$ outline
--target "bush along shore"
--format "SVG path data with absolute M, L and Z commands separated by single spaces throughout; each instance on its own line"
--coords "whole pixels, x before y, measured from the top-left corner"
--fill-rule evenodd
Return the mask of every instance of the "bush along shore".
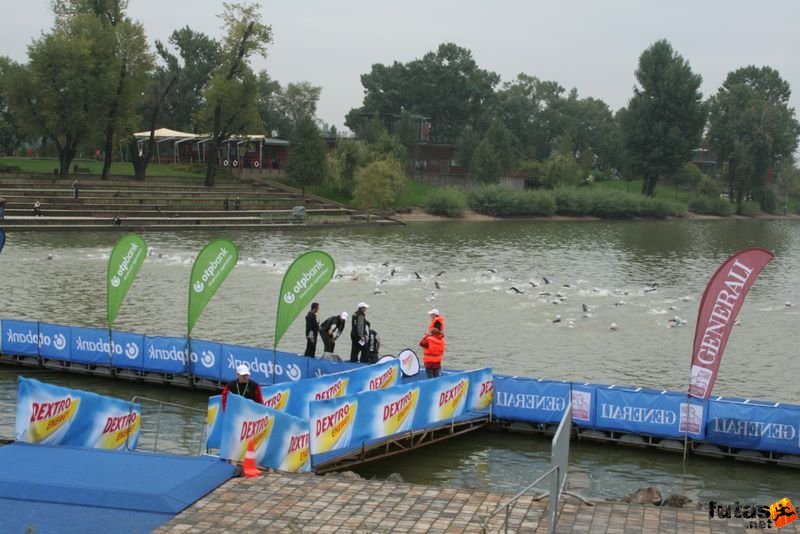
M 454 218 L 463 217 L 468 209 L 483 215 L 502 218 L 567 216 L 572 217 L 591 217 L 605 219 L 627 219 L 642 218 L 665 219 L 669 217 L 687 217 L 692 214 L 727 217 L 734 214 L 736 206 L 726 199 L 719 196 L 695 194 L 685 202 L 648 197 L 639 194 L 610 189 L 570 187 L 563 187 L 550 190 L 528 190 L 512 189 L 496 185 L 487 185 L 465 192 L 454 189 L 441 189 L 431 194 L 426 200 L 424 209 L 428 214 Z M 743 204 L 740 215 L 752 217 L 762 214 L 758 203 L 750 201 Z

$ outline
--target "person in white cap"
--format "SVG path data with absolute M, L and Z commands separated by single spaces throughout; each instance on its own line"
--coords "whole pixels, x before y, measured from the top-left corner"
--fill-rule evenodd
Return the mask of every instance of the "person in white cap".
M 348 316 L 347 312 L 341 312 L 341 314 L 329 317 L 320 324 L 320 337 L 322 338 L 324 349 L 323 357 L 332 356 L 334 352 L 336 341 L 345 328 Z
M 369 308 L 368 304 L 362 302 L 357 305 L 357 311 L 353 314 L 351 326 L 351 333 L 350 335 L 352 343 L 350 357 L 350 362 L 368 362 L 368 354 L 366 348 L 369 335 L 369 325 L 366 319 L 365 312 Z
M 428 313 L 431 318 L 427 332 L 429 336 L 434 328 L 438 329 L 442 335 L 444 335 L 445 325 L 445 318 L 440 314 L 438 309 L 434 308 L 429 311 Z
M 237 378 L 225 386 L 222 392 L 222 408 L 225 412 L 227 398 L 228 394 L 236 394 L 263 405 L 263 398 L 261 389 L 259 384 L 254 381 L 250 380 L 250 367 L 246 364 L 241 364 L 236 367 Z

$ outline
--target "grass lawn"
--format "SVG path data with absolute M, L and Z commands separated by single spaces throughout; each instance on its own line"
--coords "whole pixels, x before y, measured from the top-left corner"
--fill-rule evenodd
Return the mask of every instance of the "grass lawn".
M 37 158 L 1 157 L 0 164 L 19 167 L 23 173 L 40 174 L 53 174 L 55 169 L 59 168 L 59 161 L 55 158 Z M 147 169 L 147 176 L 180 177 L 194 177 L 203 176 L 202 172 L 193 172 L 185 169 L 186 165 L 180 167 L 170 165 L 150 163 Z M 90 169 L 90 175 L 99 176 L 102 172 L 103 163 L 94 160 L 74 159 L 73 165 Z M 111 168 L 111 175 L 118 176 L 134 176 L 132 163 L 113 162 Z M 222 178 L 224 173 L 219 173 L 217 177 Z
M 676 201 L 682 203 L 688 203 L 689 198 L 692 196 L 692 192 L 682 188 L 677 188 L 672 184 L 665 182 L 659 182 L 656 187 L 654 198 L 669 201 Z M 632 181 L 616 180 L 610 180 L 594 183 L 589 187 L 608 189 L 635 194 L 641 194 L 642 184 L 641 180 Z

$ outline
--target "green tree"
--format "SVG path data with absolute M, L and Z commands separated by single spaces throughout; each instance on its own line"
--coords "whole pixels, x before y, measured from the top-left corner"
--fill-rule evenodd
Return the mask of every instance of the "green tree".
M 135 132 L 130 132 L 127 139 L 135 177 L 138 180 L 145 180 L 147 167 L 156 147 L 155 132 L 159 125 L 159 121 L 167 100 L 180 78 L 181 68 L 177 57 L 168 51 L 162 42 L 156 41 L 156 47 L 157 51 L 164 64 L 157 67 L 151 74 L 148 85 L 142 95 L 137 111 L 137 115 L 140 119 L 140 129 L 145 128 L 150 132 L 148 140 L 140 146 L 139 141 L 134 135 Z
M 9 58 L 0 56 L 0 154 L 7 155 L 13 154 L 20 145 L 22 141 L 22 133 L 15 117 L 9 105 L 8 88 L 12 82 L 11 77 L 15 71 L 13 70 L 14 64 Z
M 70 166 L 78 151 L 90 138 L 93 127 L 104 120 L 104 109 L 97 95 L 98 66 L 93 55 L 93 41 L 86 36 L 96 34 L 95 29 L 87 28 L 84 35 L 72 35 L 67 29 L 57 28 L 33 41 L 28 50 L 28 65 L 11 65 L 7 87 L 9 102 L 24 134 L 32 138 L 42 137 L 52 142 L 58 152 L 60 177 L 68 177 Z M 87 26 L 98 25 L 100 21 L 86 20 Z
M 717 154 L 717 159 L 723 166 L 730 196 L 741 206 L 744 199 L 751 195 L 759 196 L 766 184 L 769 171 L 783 158 L 787 158 L 797 149 L 800 126 L 789 103 L 791 92 L 788 82 L 783 80 L 777 70 L 767 67 L 748 66 L 729 73 L 719 90 L 710 100 L 708 139 L 709 145 Z
M 369 211 L 375 209 L 385 209 L 393 205 L 399 195 L 405 187 L 407 178 L 399 161 L 390 158 L 374 161 L 357 172 L 355 181 L 354 200 L 358 206 Z
M 258 102 L 259 113 L 268 130 L 278 134 L 274 136 L 286 139 L 290 137 L 297 122 L 302 117 L 307 116 L 314 117 L 316 113 L 316 108 L 321 92 L 321 87 L 312 85 L 308 82 L 289 83 L 284 89 L 279 82 L 272 80 L 265 71 L 261 71 L 258 76 L 259 93 Z
M 163 121 L 166 126 L 175 130 L 197 133 L 201 132 L 202 128 L 199 122 L 203 105 L 203 91 L 221 60 L 220 43 L 201 32 L 197 32 L 188 27 L 173 31 L 167 42 L 177 51 L 175 70 L 179 70 L 179 75 L 163 104 Z M 167 48 L 162 43 L 162 50 Z
M 370 160 L 370 153 L 365 143 L 360 140 L 342 138 L 338 140 L 335 154 L 338 162 L 338 167 L 340 171 L 339 180 L 340 189 L 342 193 L 352 196 L 355 186 L 355 179 L 357 172 Z
M 96 104 L 102 107 L 101 135 L 104 155 L 102 178 L 107 179 L 110 171 L 114 149 L 114 143 L 116 136 L 129 132 L 134 126 L 136 104 L 147 83 L 148 75 L 153 66 L 153 58 L 150 53 L 142 25 L 133 21 L 126 15 L 127 0 L 55 0 L 54 7 L 57 27 L 72 35 L 84 35 L 89 37 L 92 54 L 96 65 L 95 96 Z
M 667 40 L 659 40 L 641 54 L 635 75 L 639 84 L 621 116 L 622 134 L 629 164 L 634 172 L 643 177 L 642 193 L 653 197 L 658 180 L 672 174 L 690 159 L 691 151 L 699 145 L 705 121 L 705 110 L 699 89 L 702 79 L 700 75 L 693 73 L 687 61 L 677 54 Z
M 494 120 L 490 126 L 483 139 L 476 147 L 470 167 L 472 176 L 481 183 L 495 183 L 503 176 L 510 172 L 517 160 L 514 153 L 513 140 L 510 132 L 500 121 Z
M 319 129 L 310 116 L 302 116 L 297 122 L 290 139 L 289 150 L 289 158 L 287 171 L 291 179 L 296 183 L 302 186 L 313 185 L 322 183 L 326 176 L 327 172 L 326 146 L 324 141 L 321 137 Z
M 257 104 L 258 87 L 257 78 L 248 64 L 254 53 L 266 57 L 267 47 L 272 41 L 272 28 L 262 22 L 260 4 L 226 4 L 224 12 L 220 16 L 226 33 L 221 45 L 220 62 L 203 92 L 205 105 L 201 113 L 205 123 L 210 127 L 211 136 L 210 149 L 207 164 L 205 186 L 212 187 L 214 183 L 218 151 L 223 141 L 233 134 L 245 133 L 249 128 L 263 128 L 263 124 L 259 124 Z
M 467 124 L 475 125 L 486 103 L 493 98 L 495 85 L 500 81 L 496 73 L 480 69 L 469 50 L 452 43 L 443 43 L 433 52 L 429 52 L 419 59 L 403 64 L 395 61 L 392 65 L 374 64 L 370 72 L 360 77 L 365 94 L 362 107 L 351 110 L 348 114 L 345 122 L 348 127 L 359 133 L 364 122 L 373 114 L 396 114 L 404 110 L 430 118 L 433 126 L 432 133 L 437 137 L 455 139 Z

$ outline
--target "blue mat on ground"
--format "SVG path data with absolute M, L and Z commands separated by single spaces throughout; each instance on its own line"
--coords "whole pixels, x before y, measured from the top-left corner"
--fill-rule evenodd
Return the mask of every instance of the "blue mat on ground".
M 215 457 L 190 457 L 159 454 L 14 443 L 0 447 L 0 513 L 4 531 L 15 532 L 31 531 L 38 534 L 52 532 L 149 532 L 232 477 L 237 468 Z

